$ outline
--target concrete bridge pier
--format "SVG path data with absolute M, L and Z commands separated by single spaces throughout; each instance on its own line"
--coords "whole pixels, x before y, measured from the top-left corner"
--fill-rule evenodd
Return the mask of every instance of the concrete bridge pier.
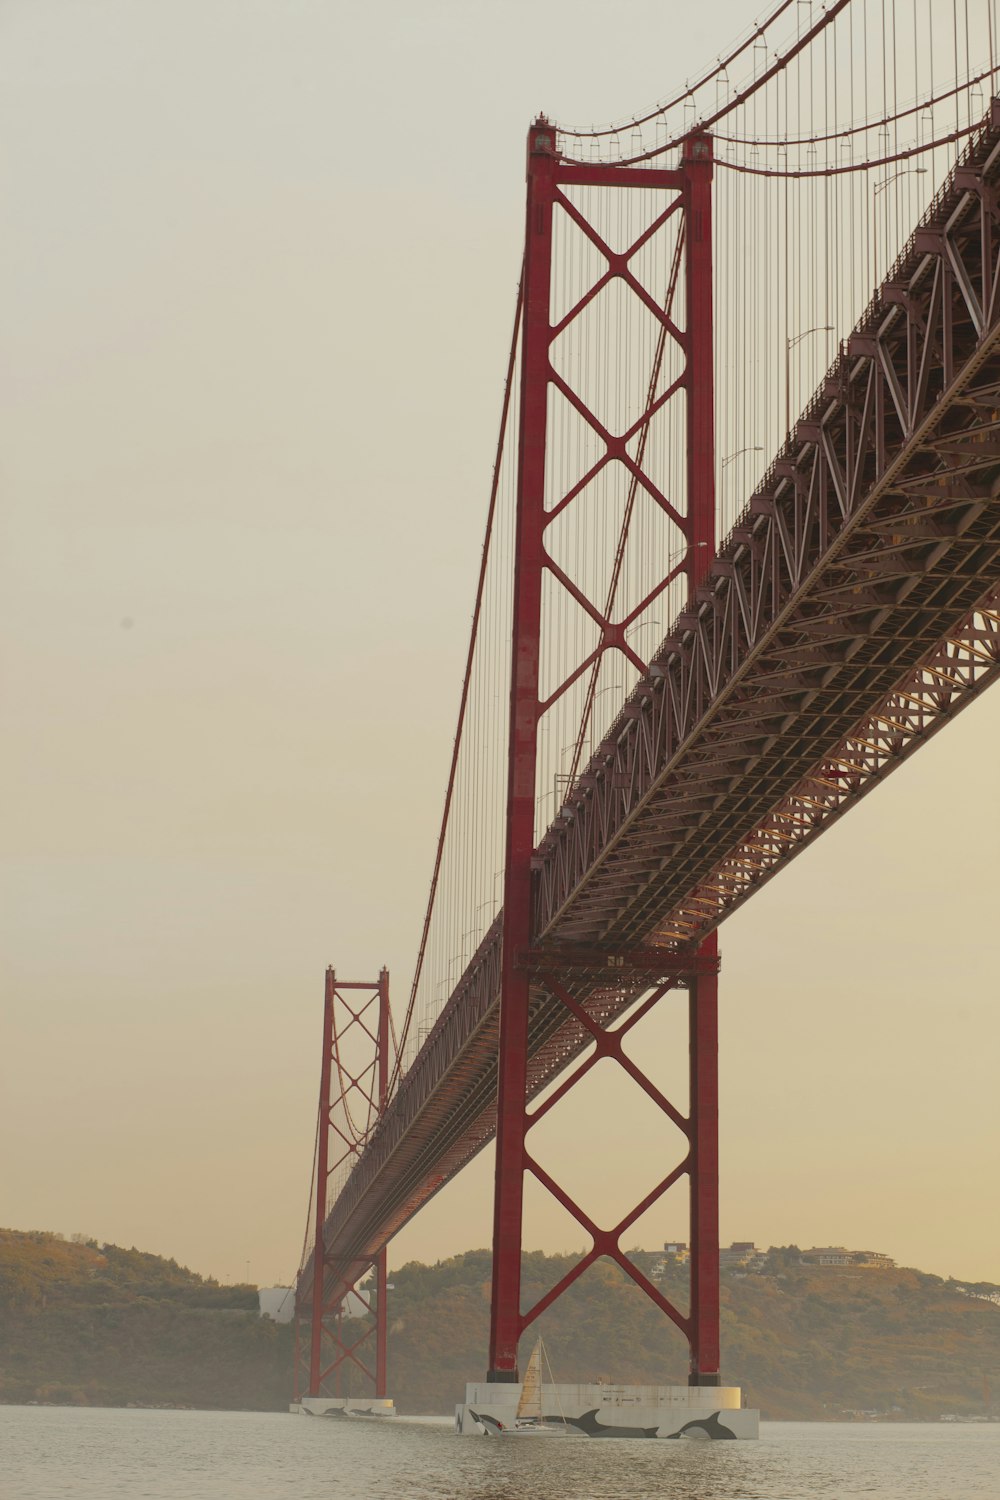
M 545 1427 L 566 1435 L 606 1438 L 650 1438 L 696 1440 L 753 1440 L 759 1437 L 759 1411 L 743 1408 L 741 1389 L 734 1386 L 657 1386 L 600 1384 L 549 1384 L 542 1387 L 542 1421 Z M 469 1382 L 464 1401 L 455 1407 L 455 1432 L 461 1435 L 496 1436 L 517 1435 L 516 1414 L 521 1384 L 506 1382 Z
M 329 1419 L 371 1420 L 376 1421 L 395 1417 L 397 1413 L 391 1398 L 380 1397 L 331 1397 L 306 1395 L 291 1403 L 289 1407 L 290 1413 Z

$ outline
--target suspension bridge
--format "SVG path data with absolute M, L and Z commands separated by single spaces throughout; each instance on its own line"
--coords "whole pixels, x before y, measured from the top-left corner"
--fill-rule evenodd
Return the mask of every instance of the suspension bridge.
M 336 1395 L 349 1365 L 387 1396 L 385 1244 L 494 1137 L 496 1144 L 490 1343 L 478 1402 L 517 1386 L 520 1337 L 600 1257 L 614 1261 L 688 1341 L 692 1400 L 733 1407 L 720 1378 L 718 1231 L 718 929 L 725 919 L 1000 676 L 1000 113 L 994 0 L 783 0 L 672 99 L 623 124 L 573 131 L 540 116 L 528 131 L 525 239 L 465 675 L 423 930 L 406 1004 L 391 1011 L 388 976 L 346 983 L 328 971 L 312 1203 L 296 1293 L 300 1339 L 296 1399 Z M 681 1133 L 678 1160 L 650 1161 L 650 1190 L 615 1224 L 598 1224 L 532 1155 L 530 1130 L 601 1062 L 610 1058 Z M 533 1307 L 521 1304 L 523 1201 L 528 1176 L 575 1218 L 591 1247 Z M 680 1308 L 624 1252 L 624 1236 L 677 1185 L 686 1183 L 690 1218 L 690 1298 Z M 632 1029 L 674 990 L 684 992 L 689 1032 L 688 1098 L 668 1099 L 627 1048 Z M 372 1317 L 344 1332 L 343 1300 L 359 1284 Z

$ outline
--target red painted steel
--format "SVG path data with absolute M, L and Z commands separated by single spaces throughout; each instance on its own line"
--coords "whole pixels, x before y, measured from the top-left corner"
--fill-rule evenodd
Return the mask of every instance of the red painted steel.
M 703 577 L 707 575 L 715 552 L 715 421 L 712 216 L 713 150 L 711 137 L 702 133 L 685 141 L 683 159 L 686 226 L 686 345 L 688 532 L 687 574 L 692 598 Z
M 591 1036 L 563 995 L 613 1037 L 613 1024 L 656 982 L 696 982 L 691 1004 L 692 1094 L 701 1097 L 688 1165 L 694 1176 L 715 1175 L 707 1094 L 714 1080 L 715 1002 L 704 985 L 705 935 L 1000 676 L 1000 151 L 1000 109 L 994 107 L 872 302 L 653 660 L 534 852 L 534 911 L 521 959 L 529 973 L 524 1096 L 530 1101 L 578 1061 Z M 326 1219 L 328 1252 L 370 1265 L 385 1242 L 490 1139 L 495 1131 L 503 917 L 487 932 Z M 712 1196 L 695 1188 L 695 1275 L 701 1278 L 689 1331 L 698 1379 L 716 1373 L 715 1333 L 704 1318 L 704 1256 L 715 1229 Z M 532 1117 L 518 1123 L 522 1164 L 531 1169 L 524 1141 Z M 706 548 L 691 548 L 686 562 L 694 569 Z M 667 185 L 684 190 L 680 172 Z
M 560 954 L 547 954 L 539 960 L 534 982 L 537 989 L 547 991 L 569 1014 L 595 1049 L 567 1075 L 559 1086 L 535 1108 L 525 1112 L 526 1130 L 543 1118 L 602 1058 L 612 1059 L 685 1135 L 689 1143 L 686 1153 L 634 1207 L 611 1227 L 600 1227 L 526 1150 L 525 1167 L 585 1230 L 591 1239 L 591 1249 L 519 1319 L 522 1332 L 601 1257 L 610 1258 L 682 1332 L 695 1350 L 696 1322 L 694 1307 L 686 1316 L 641 1271 L 622 1249 L 622 1237 L 685 1174 L 695 1194 L 695 1152 L 699 1128 L 709 1142 L 715 1139 L 713 1117 L 700 1127 L 693 1104 L 687 1118 L 669 1101 L 622 1047 L 626 1036 L 673 987 L 686 983 L 691 989 L 699 983 L 717 982 L 718 957 L 713 944 L 705 944 L 700 952 L 676 963 L 673 971 L 650 986 L 649 969 L 645 961 L 633 972 L 624 956 L 621 966 L 623 983 L 644 985 L 650 991 L 620 1024 L 612 1025 L 617 1015 L 603 1022 L 573 997 Z M 703 1308 L 702 1325 L 707 1331 L 718 1327 L 716 1282 L 716 1308 L 709 1305 L 710 1285 L 702 1289 Z M 699 1215 L 708 1223 L 717 1194 L 701 1192 L 697 1197 Z M 706 1168 L 706 1181 L 711 1181 L 711 1160 Z M 704 1006 L 697 1008 L 698 1015 L 708 1014 Z M 701 1241 L 707 1250 L 707 1235 Z M 658 965 L 662 976 L 664 960 Z
M 324 1388 L 332 1377 L 335 1396 L 341 1395 L 345 1368 L 353 1363 L 370 1383 L 377 1398 L 387 1395 L 386 1249 L 384 1244 L 373 1257 L 341 1261 L 329 1253 L 325 1231 L 331 1173 L 359 1154 L 385 1108 L 388 1098 L 390 1013 L 388 970 L 382 969 L 376 982 L 338 981 L 332 967 L 325 974 L 323 1044 L 314 1201 L 315 1236 L 307 1298 L 310 1332 L 307 1395 L 315 1397 L 330 1393 Z M 370 1060 L 355 1073 L 348 1068 L 342 1048 L 345 1037 L 356 1027 L 370 1047 Z M 343 1333 L 345 1299 L 351 1294 L 361 1301 L 367 1317 L 366 1327 L 347 1342 Z M 296 1315 L 296 1391 L 299 1383 L 298 1343 L 304 1291 L 300 1283 Z M 371 1369 L 359 1351 L 374 1337 L 375 1367 Z M 351 1106 L 366 1111 L 364 1123 L 357 1133 Z M 371 1272 L 374 1277 L 374 1296 L 357 1285 Z M 331 1163 L 330 1138 L 336 1140 L 340 1154 Z M 338 1104 L 343 1105 L 343 1119 L 335 1118 Z M 324 1350 L 333 1354 L 326 1363 Z
M 375 1396 L 381 1398 L 387 1397 L 387 1250 L 383 1245 L 376 1260 L 376 1353 Z M 377 1053 L 377 1091 L 378 1113 L 379 1119 L 387 1105 L 389 1069 L 389 977 L 387 969 L 381 969 L 379 977 L 379 1001 Z
M 314 1397 L 320 1395 L 324 1308 L 323 1293 L 325 1274 L 325 1247 L 324 1228 L 326 1219 L 329 1176 L 329 1127 L 331 1107 L 331 1080 L 333 1057 L 333 1016 L 335 989 L 335 973 L 328 967 L 325 982 L 322 1061 L 319 1110 L 320 1114 L 317 1156 L 317 1173 L 314 1193 L 315 1215 L 313 1266 L 313 1283 L 314 1293 L 312 1298 L 309 1378 L 307 1394 Z
M 718 1370 L 718 1276 L 692 1273 L 692 1316 L 684 1319 L 641 1274 L 621 1251 L 620 1236 L 667 1187 L 662 1186 L 616 1228 L 602 1229 L 538 1166 L 526 1148 L 526 1133 L 542 1111 L 529 1115 L 529 1026 L 533 996 L 541 990 L 562 1003 L 598 1043 L 594 1056 L 612 1055 L 689 1136 L 689 1155 L 665 1180 L 669 1185 L 687 1171 L 703 1262 L 710 1254 L 714 1221 L 716 1260 L 718 1203 L 717 1159 L 716 1050 L 699 1047 L 699 1099 L 712 1100 L 702 1121 L 695 1105 L 686 1121 L 620 1053 L 621 1031 L 608 1031 L 574 1000 L 569 983 L 577 965 L 546 955 L 544 975 L 534 975 L 526 957 L 533 944 L 536 774 L 538 726 L 547 708 L 607 649 L 617 649 L 644 670 L 626 639 L 625 627 L 662 590 L 669 577 L 622 623 L 612 624 L 610 603 L 601 611 L 558 569 L 545 547 L 545 527 L 579 494 L 581 484 L 545 503 L 546 429 L 550 386 L 557 387 L 606 444 L 605 462 L 629 462 L 634 475 L 672 518 L 686 538 L 683 571 L 693 593 L 714 556 L 715 494 L 711 199 L 713 162 L 711 138 L 700 133 L 685 143 L 680 172 L 636 173 L 616 167 L 570 167 L 560 163 L 553 129 L 539 118 L 528 136 L 526 231 L 508 777 L 507 836 L 500 971 L 501 990 L 489 1380 L 517 1381 L 517 1342 L 529 1322 L 602 1254 L 613 1257 L 692 1339 L 692 1370 Z M 549 358 L 552 343 L 613 277 L 619 277 L 654 311 L 666 335 L 676 339 L 685 353 L 684 375 L 661 397 L 651 384 L 643 413 L 624 436 L 617 438 L 556 373 Z M 525 1314 L 520 1307 L 524 1177 L 529 1170 L 591 1234 L 593 1249 L 536 1308 Z M 600 623 L 601 639 L 593 654 L 542 702 L 539 673 L 542 638 L 542 586 L 545 569 Z M 629 457 L 627 443 L 680 387 L 686 392 L 688 494 L 683 515 L 659 493 Z M 630 248 L 614 253 L 560 186 L 571 185 L 621 189 L 650 188 L 652 176 L 676 197 Z M 676 211 L 684 216 L 687 320 L 683 334 L 666 309 L 656 308 L 630 270 L 631 255 Z M 557 203 L 602 253 L 608 269 L 555 327 L 550 312 L 553 211 Z M 692 981 L 692 1036 L 703 1034 L 714 1012 L 717 979 Z M 561 1098 L 588 1069 L 585 1065 L 563 1083 L 554 1098 Z M 704 957 L 718 956 L 711 940 Z
M 709 970 L 691 980 L 689 1002 L 690 1096 L 690 1340 L 691 1363 L 689 1381 L 692 1385 L 719 1385 L 720 1347 L 719 1312 L 718 1049 L 718 972 Z M 698 952 L 706 959 L 717 953 L 717 934 L 713 932 L 701 945 Z
M 302 1375 L 301 1362 L 301 1319 L 299 1315 L 298 1307 L 296 1302 L 294 1321 L 293 1386 L 293 1403 L 299 1403 L 301 1396 L 301 1379 Z
M 687 222 L 687 327 L 688 347 L 687 429 L 688 512 L 691 527 L 687 569 L 691 598 L 709 572 L 715 552 L 715 419 L 712 226 L 713 149 L 711 137 L 701 133 L 685 142 L 684 157 Z M 690 1384 L 719 1384 L 720 1355 L 719 1314 L 718 1047 L 718 969 L 691 980 L 689 1006 L 690 1086 Z M 708 960 L 718 956 L 717 933 L 711 933 L 698 950 Z
M 518 955 L 530 946 L 538 722 L 540 718 L 538 687 L 541 631 L 546 423 L 549 366 L 552 221 L 557 160 L 554 131 L 541 120 L 529 132 L 518 493 L 516 525 L 504 911 L 501 969 L 501 1004 L 489 1374 L 491 1380 L 517 1380 L 517 1345 L 520 1332 L 520 1279 L 525 1133 L 524 1102 L 527 1078 L 529 975 L 518 964 Z

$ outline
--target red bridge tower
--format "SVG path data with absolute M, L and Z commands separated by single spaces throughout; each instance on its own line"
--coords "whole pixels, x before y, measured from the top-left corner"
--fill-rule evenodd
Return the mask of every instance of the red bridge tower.
M 328 1256 L 325 1235 L 330 1179 L 340 1168 L 357 1159 L 386 1104 L 389 1072 L 389 973 L 382 968 L 376 981 L 338 981 L 332 968 L 326 971 L 322 1063 L 314 1197 L 314 1240 L 309 1304 L 297 1307 L 296 1402 L 304 1373 L 307 1397 L 343 1397 L 352 1365 L 376 1399 L 387 1397 L 386 1249 L 384 1245 L 373 1260 L 345 1263 Z M 308 1329 L 308 1349 L 304 1368 L 299 1330 L 304 1323 Z M 343 1325 L 349 1319 L 355 1327 L 345 1336 Z M 372 1271 L 375 1283 L 359 1286 Z M 370 1360 L 374 1341 L 374 1369 Z
M 491 1323 L 488 1381 L 518 1381 L 518 1340 L 530 1324 L 600 1256 L 613 1258 L 682 1331 L 690 1344 L 690 1384 L 719 1385 L 717 947 L 714 932 L 695 953 L 613 954 L 619 975 L 647 973 L 653 991 L 620 1027 L 604 1029 L 572 996 L 572 980 L 581 956 L 536 942 L 533 873 L 538 735 L 543 715 L 602 652 L 616 648 L 642 669 L 624 633 L 629 620 L 613 624 L 600 602 L 584 597 L 546 550 L 546 528 L 578 495 L 582 482 L 562 496 L 545 496 L 547 419 L 552 386 L 573 405 L 606 447 L 601 463 L 621 462 L 677 525 L 685 541 L 683 561 L 673 570 L 665 556 L 662 580 L 639 608 L 645 608 L 678 574 L 685 575 L 692 598 L 715 550 L 715 476 L 712 257 L 712 140 L 706 133 L 687 138 L 677 170 L 562 162 L 554 131 L 542 117 L 529 131 L 508 787 Z M 527 1139 L 530 1127 L 602 1057 L 614 1057 L 688 1138 L 687 1155 L 632 1212 L 615 1225 L 600 1227 L 531 1157 Z M 621 278 L 683 352 L 683 374 L 661 395 L 651 385 L 646 409 L 624 434 L 616 436 L 558 374 L 549 355 L 553 342 L 613 278 Z M 521 1308 L 522 1207 L 525 1173 L 530 1172 L 575 1217 L 592 1239 L 592 1250 L 531 1309 Z M 621 1236 L 684 1174 L 690 1183 L 690 1309 L 685 1315 L 627 1258 Z M 690 1099 L 685 1117 L 621 1051 L 622 1036 L 669 988 L 689 987 Z M 532 992 L 542 988 L 562 1002 L 594 1038 L 597 1048 L 538 1108 L 529 1108 L 528 1047 Z M 542 589 L 547 571 L 601 627 L 594 654 L 543 702 L 539 669 L 543 640 Z M 670 399 L 686 400 L 687 493 L 681 513 L 627 448 Z M 628 249 L 614 251 L 564 189 L 583 186 L 621 191 L 668 190 L 667 207 Z M 607 262 L 605 272 L 569 313 L 554 321 L 551 307 L 553 211 L 558 204 Z M 667 219 L 681 215 L 686 311 L 684 330 L 655 302 L 630 267 L 630 260 Z

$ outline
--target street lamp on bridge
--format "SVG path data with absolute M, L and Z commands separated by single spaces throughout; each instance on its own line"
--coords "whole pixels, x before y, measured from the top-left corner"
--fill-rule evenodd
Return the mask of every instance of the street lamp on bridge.
M 723 470 L 731 463 L 739 457 L 746 453 L 763 451 L 762 445 L 748 445 L 730 454 L 723 459 L 721 465 Z
M 791 428 L 790 419 L 791 402 L 790 395 L 790 382 L 791 350 L 806 338 L 813 334 L 833 331 L 833 325 L 818 325 L 786 338 L 785 365 L 785 419 L 786 435 L 790 435 Z
M 901 169 L 892 174 L 879 183 L 875 184 L 872 193 L 872 230 L 873 252 L 873 285 L 877 289 L 879 284 L 878 271 L 878 249 L 877 245 L 878 231 L 878 218 L 876 210 L 877 196 L 900 179 L 909 175 L 927 175 L 928 168 L 921 167 L 911 167 Z

